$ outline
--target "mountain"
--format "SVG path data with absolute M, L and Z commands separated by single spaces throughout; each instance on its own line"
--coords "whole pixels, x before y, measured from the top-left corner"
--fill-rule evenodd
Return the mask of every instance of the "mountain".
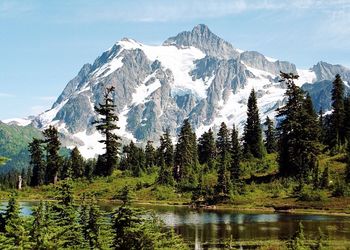
M 300 70 L 292 63 L 269 58 L 256 51 L 241 51 L 213 33 L 204 25 L 197 25 L 190 31 L 182 32 L 165 40 L 164 44 L 157 46 L 151 46 L 126 38 L 119 41 L 101 55 L 91 64 L 84 64 L 77 76 L 71 80 L 53 105 L 51 109 L 32 119 L 32 124 L 41 130 L 49 125 L 55 125 L 65 137 L 65 144 L 69 146 L 78 145 L 84 157 L 92 157 L 104 151 L 103 146 L 97 141 L 102 138 L 91 123 L 97 118 L 93 107 L 102 101 L 104 89 L 108 86 L 114 86 L 116 90 L 114 97 L 116 105 L 116 112 L 119 116 L 119 124 L 121 128 L 117 133 L 127 140 L 142 142 L 149 140 L 158 141 L 160 134 L 169 127 L 171 134 L 175 137 L 184 119 L 188 117 L 198 135 L 211 127 L 216 128 L 224 121 L 230 126 L 234 123 L 242 129 L 246 118 L 246 106 L 248 97 L 252 88 L 256 89 L 262 121 L 266 115 L 273 117 L 276 109 L 284 103 L 285 86 L 278 81 L 279 71 L 299 73 L 300 78 L 296 83 L 311 92 L 312 99 L 326 106 L 329 102 L 328 89 L 335 74 L 340 73 L 345 81 L 350 82 L 350 70 L 342 66 L 320 62 L 308 70 Z
M 24 123 L 19 123 L 20 125 L 12 123 L 10 124 L 6 124 L 0 121 L 0 155 L 5 157 L 9 159 L 6 164 L 0 167 L 0 173 L 6 172 L 11 169 L 21 170 L 23 168 L 29 166 L 29 158 L 28 145 L 32 140 L 33 137 L 42 138 L 41 132 L 36 128 L 30 125 L 25 125 L 29 122 L 27 121 Z

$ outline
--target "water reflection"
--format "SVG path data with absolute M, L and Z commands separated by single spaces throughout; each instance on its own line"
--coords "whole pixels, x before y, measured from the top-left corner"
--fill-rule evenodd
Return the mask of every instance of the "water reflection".
M 233 240 L 249 240 L 254 239 L 258 240 L 275 239 L 288 239 L 293 235 L 297 228 L 300 220 L 303 224 L 306 237 L 316 238 L 319 228 L 331 239 L 347 240 L 350 241 L 350 217 L 318 215 L 301 215 L 268 213 L 246 213 L 227 211 L 197 211 L 184 207 L 159 206 L 141 205 L 147 209 L 153 210 L 164 222 L 167 227 L 172 228 L 196 249 L 209 249 L 204 247 L 207 244 L 214 245 L 226 242 L 232 237 Z M 32 206 L 38 203 L 28 202 L 22 202 L 21 205 L 22 212 L 25 216 L 31 214 Z M 113 204 L 100 204 L 104 211 L 110 212 L 114 210 L 117 205 Z M 6 207 L 6 203 L 2 203 L 2 208 Z

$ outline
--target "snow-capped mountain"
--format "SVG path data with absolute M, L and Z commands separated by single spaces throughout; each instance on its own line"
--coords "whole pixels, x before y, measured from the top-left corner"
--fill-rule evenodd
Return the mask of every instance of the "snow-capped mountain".
M 142 142 L 150 139 L 158 141 L 160 135 L 167 127 L 175 137 L 184 119 L 189 118 L 198 135 L 211 127 L 218 127 L 224 120 L 230 127 L 233 123 L 242 128 L 246 117 L 246 107 L 248 96 L 253 87 L 257 93 L 258 101 L 262 121 L 268 115 L 273 117 L 277 107 L 283 105 L 284 100 L 285 86 L 278 81 L 279 71 L 299 73 L 300 77 L 297 83 L 310 92 L 314 100 L 320 99 L 327 104 L 329 98 L 323 90 L 329 86 L 336 73 L 340 73 L 345 81 L 350 82 L 350 70 L 342 66 L 320 62 L 309 70 L 301 70 L 291 63 L 270 58 L 254 51 L 241 51 L 214 34 L 204 25 L 198 25 L 191 31 L 186 31 L 168 39 L 160 46 L 151 46 L 126 38 L 119 41 L 97 58 L 93 64 L 85 64 L 76 77 L 69 82 L 50 110 L 43 113 L 33 119 L 33 124 L 39 128 L 55 125 L 67 138 L 67 146 L 78 145 L 84 157 L 91 157 L 104 151 L 97 141 L 102 138 L 91 123 L 97 118 L 93 107 L 102 101 L 105 86 L 114 86 L 116 90 L 114 98 L 121 128 L 117 133 L 127 139 Z M 330 106 L 322 104 L 325 109 Z

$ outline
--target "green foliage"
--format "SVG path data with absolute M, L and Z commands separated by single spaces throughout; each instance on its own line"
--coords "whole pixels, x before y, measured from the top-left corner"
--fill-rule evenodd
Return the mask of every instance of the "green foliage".
M 299 76 L 292 73 L 288 74 L 281 72 L 282 81 L 287 85 L 287 90 L 285 94 L 288 99 L 286 105 L 279 109 L 277 117 L 283 118 L 278 129 L 279 129 L 279 138 L 280 142 L 279 151 L 279 157 L 280 173 L 285 176 L 294 176 L 299 178 L 304 182 L 310 174 L 314 172 L 317 165 L 317 157 L 319 153 L 319 145 L 318 141 L 319 135 L 319 130 L 317 116 L 313 109 L 312 102 L 310 96 L 305 96 L 302 90 L 294 84 L 294 79 L 298 79 Z
M 106 152 L 103 156 L 98 159 L 100 160 L 96 166 L 95 173 L 98 175 L 107 176 L 111 175 L 114 169 L 116 169 L 118 158 L 120 143 L 120 137 L 115 134 L 113 131 L 120 128 L 115 124 L 119 120 L 117 115 L 115 113 L 115 107 L 114 98 L 113 94 L 116 88 L 113 87 L 107 87 L 103 97 L 104 97 L 104 102 L 99 104 L 99 107 L 95 106 L 95 112 L 96 112 L 103 117 L 93 123 L 97 124 L 96 128 L 101 134 L 105 136 L 105 139 L 100 141 L 100 142 L 105 144 Z
M 247 118 L 246 123 L 244 128 L 243 141 L 243 151 L 246 158 L 254 157 L 257 158 L 262 158 L 264 155 L 264 150 L 262 139 L 262 133 L 259 115 L 259 111 L 258 109 L 256 95 L 253 88 L 248 99 L 247 110 Z
M 202 164 L 207 164 L 208 170 L 213 170 L 214 166 L 214 159 L 216 156 L 216 148 L 214 136 L 213 132 L 210 128 L 208 131 L 203 133 L 203 134 L 198 140 L 198 155 L 199 163 Z
M 177 182 L 181 182 L 182 180 L 191 179 L 194 177 L 194 173 L 198 168 L 198 156 L 196 136 L 192 129 L 188 119 L 185 119 L 181 128 L 180 133 L 178 137 L 178 141 L 176 145 L 175 155 L 174 177 Z
M 337 74 L 333 82 L 332 95 L 332 108 L 333 110 L 330 119 L 330 129 L 328 133 L 328 141 L 330 148 L 334 147 L 339 146 L 345 142 L 344 123 L 344 88 L 345 90 L 344 84 L 339 74 Z
M 334 184 L 332 194 L 335 197 L 341 197 L 350 196 L 350 187 L 342 180 L 338 178 L 337 178 Z
M 303 228 L 304 228 L 302 223 L 300 221 L 299 226 L 290 243 L 289 248 L 291 250 L 309 250 L 310 248 L 306 246 L 305 242 L 305 238 Z
M 43 156 L 43 152 L 42 145 L 43 141 L 39 139 L 33 138 L 33 142 L 29 143 L 30 160 L 30 164 L 33 170 L 30 185 L 33 186 L 39 186 L 44 184 L 45 182 L 45 176 L 46 168 Z
M 0 148 L 1 156 L 9 159 L 0 167 L 0 173 L 4 173 L 11 170 L 15 170 L 19 171 L 23 168 L 27 167 L 30 160 L 29 153 L 27 149 L 28 144 L 32 141 L 32 138 L 42 138 L 41 132 L 37 129 L 30 125 L 25 127 L 14 125 L 9 125 L 0 122 Z
M 298 194 L 299 198 L 297 198 L 301 201 L 326 201 L 328 197 L 327 198 L 327 193 L 323 190 L 319 190 L 309 185 L 304 185 L 300 191 L 299 196 Z
M 46 179 L 47 183 L 52 183 L 56 184 L 58 180 L 58 173 L 62 164 L 62 158 L 59 153 L 60 148 L 61 144 L 59 140 L 57 128 L 54 127 L 50 125 L 49 128 L 45 129 L 43 132 L 44 140 L 46 148 Z
M 275 128 L 272 120 L 267 116 L 264 125 L 266 126 L 266 130 L 264 131 L 265 135 L 265 140 L 264 142 L 266 150 L 268 154 L 275 152 L 276 152 L 277 149 L 276 134 Z
M 231 155 L 230 157 L 231 146 L 229 136 L 229 132 L 227 127 L 225 123 L 223 122 L 218 133 L 217 141 L 216 143 L 218 152 L 219 162 L 218 160 L 217 181 L 216 192 L 218 199 L 219 200 L 223 200 L 227 198 L 229 192 L 230 182 L 230 178 L 228 170 L 230 165 Z

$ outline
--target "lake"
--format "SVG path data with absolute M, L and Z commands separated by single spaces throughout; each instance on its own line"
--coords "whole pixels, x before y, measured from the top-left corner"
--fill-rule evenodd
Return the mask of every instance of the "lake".
M 302 215 L 282 213 L 252 212 L 239 212 L 226 210 L 202 211 L 193 210 L 189 208 L 185 207 L 146 205 L 142 205 L 144 208 L 155 211 L 164 222 L 167 227 L 172 228 L 196 249 L 204 249 L 202 244 L 211 245 L 219 244 L 231 237 L 235 240 L 245 240 L 288 239 L 294 234 L 298 226 L 299 222 L 303 222 L 305 235 L 312 238 L 317 238 L 319 227 L 330 239 L 350 241 L 350 217 L 344 216 L 318 215 L 312 215 L 308 214 Z M 37 202 L 21 202 L 22 213 L 26 215 L 31 214 L 31 209 Z M 118 204 L 101 204 L 101 208 L 106 211 L 113 211 Z

